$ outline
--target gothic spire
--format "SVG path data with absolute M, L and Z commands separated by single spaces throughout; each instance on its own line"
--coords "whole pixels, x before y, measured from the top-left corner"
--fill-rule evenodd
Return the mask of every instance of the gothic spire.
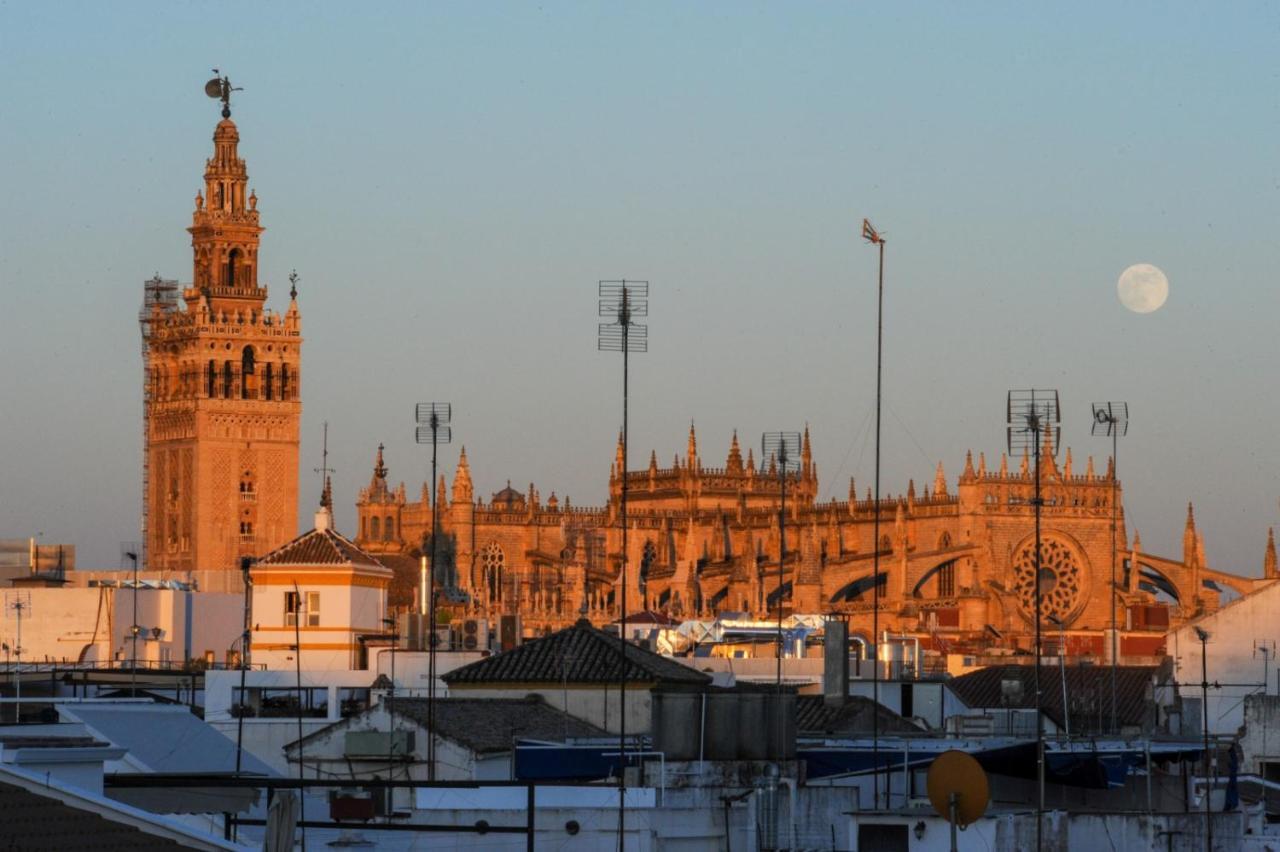
M 385 480 L 387 472 L 383 457 L 384 445 L 380 442 L 377 448 L 375 463 L 373 471 L 373 477 L 375 481 L 380 480 Z
M 455 472 L 452 493 L 452 502 L 457 503 L 473 503 L 473 488 L 465 446 L 461 450 L 458 465 Z
M 934 497 L 945 497 L 947 493 L 946 479 L 943 464 L 940 460 L 936 469 L 933 490 Z
M 691 419 L 687 448 L 687 463 L 690 470 L 696 470 L 698 466 L 697 457 L 697 442 L 694 421 Z
M 731 444 L 726 463 L 726 472 L 733 475 L 740 475 L 743 471 L 743 462 L 736 429 L 733 429 Z
M 966 481 L 970 481 L 974 479 L 976 475 L 974 470 L 973 459 L 971 450 L 966 452 L 966 458 L 965 465 L 961 478 Z
M 1184 528 L 1183 547 L 1183 563 L 1189 566 L 1195 564 L 1198 554 L 1197 539 L 1198 539 L 1192 503 L 1188 502 L 1187 516 Z

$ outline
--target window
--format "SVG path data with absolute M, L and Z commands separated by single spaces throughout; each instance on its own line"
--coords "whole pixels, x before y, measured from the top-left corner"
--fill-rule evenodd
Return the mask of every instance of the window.
M 489 601 L 502 601 L 502 590 L 503 570 L 505 562 L 505 555 L 500 545 L 496 542 L 490 542 L 482 552 L 481 559 L 488 593 Z
M 274 396 L 274 391 L 273 384 L 274 380 L 273 373 L 273 365 L 269 362 L 265 364 L 264 388 L 266 400 L 272 400 Z
M 304 625 L 308 627 L 320 627 L 320 592 L 304 592 L 301 600 L 305 601 L 303 612 L 305 619 Z M 284 618 L 286 627 L 293 627 L 297 622 L 300 598 L 298 592 L 289 591 L 285 593 L 285 607 Z
M 955 562 L 950 562 L 945 564 L 938 570 L 937 579 L 937 596 L 940 598 L 949 598 L 955 596 Z
M 375 516 L 371 518 L 370 524 L 372 540 L 377 540 L 381 538 L 381 522 L 380 518 Z
M 384 521 L 383 534 L 383 541 L 390 541 L 393 539 L 394 531 L 394 522 L 392 516 L 387 516 Z
M 228 255 L 226 270 L 226 280 L 225 285 L 228 287 L 236 287 L 237 268 L 240 260 L 240 251 L 237 249 L 232 249 Z
M 280 399 L 284 401 L 289 399 L 289 386 L 290 374 L 287 364 L 281 364 L 280 371 Z
M 252 346 L 245 346 L 242 352 L 241 379 L 241 398 L 246 399 L 250 398 L 251 390 L 249 377 L 255 373 L 255 355 Z
M 208 362 L 207 383 L 207 396 L 210 398 L 216 397 L 217 389 L 216 390 L 217 380 L 217 367 L 215 361 L 211 360 Z
M 228 360 L 224 362 L 223 369 L 223 379 L 222 394 L 224 398 L 230 398 L 232 395 L 233 383 L 233 369 L 232 362 Z

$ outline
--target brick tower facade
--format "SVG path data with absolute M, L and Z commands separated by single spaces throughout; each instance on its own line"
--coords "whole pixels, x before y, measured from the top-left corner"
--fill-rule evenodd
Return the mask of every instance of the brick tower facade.
M 266 309 L 267 288 L 259 282 L 259 244 L 261 232 L 256 194 L 248 190 L 246 165 L 238 155 L 239 133 L 231 118 L 224 118 L 214 130 L 214 155 L 206 162 L 204 190 L 196 194 L 191 233 L 194 263 L 192 284 L 182 291 L 184 306 L 151 305 L 147 340 L 147 543 L 148 567 L 154 570 L 233 569 L 241 556 L 267 553 L 296 536 L 300 404 L 300 318 L 294 289 L 285 315 Z

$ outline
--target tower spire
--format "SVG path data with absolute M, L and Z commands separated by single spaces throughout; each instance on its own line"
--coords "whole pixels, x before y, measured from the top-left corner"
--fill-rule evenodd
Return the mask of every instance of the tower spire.
M 728 474 L 739 475 L 743 473 L 743 461 L 741 453 L 736 429 L 734 429 L 732 435 L 731 444 L 726 463 L 726 470 Z
M 473 503 L 473 486 L 465 446 L 461 450 L 458 465 L 455 472 L 452 493 L 452 503 Z
M 694 421 L 691 420 L 687 446 L 687 463 L 690 470 L 696 470 L 698 465 L 697 460 L 697 442 Z

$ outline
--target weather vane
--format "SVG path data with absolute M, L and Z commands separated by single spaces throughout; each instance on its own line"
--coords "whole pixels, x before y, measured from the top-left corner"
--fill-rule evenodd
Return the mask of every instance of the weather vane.
M 221 100 L 223 104 L 221 114 L 224 119 L 230 118 L 230 96 L 232 91 L 244 91 L 241 87 L 232 87 L 228 77 L 222 76 L 219 69 L 213 68 L 214 77 L 205 84 L 205 92 L 208 97 Z

